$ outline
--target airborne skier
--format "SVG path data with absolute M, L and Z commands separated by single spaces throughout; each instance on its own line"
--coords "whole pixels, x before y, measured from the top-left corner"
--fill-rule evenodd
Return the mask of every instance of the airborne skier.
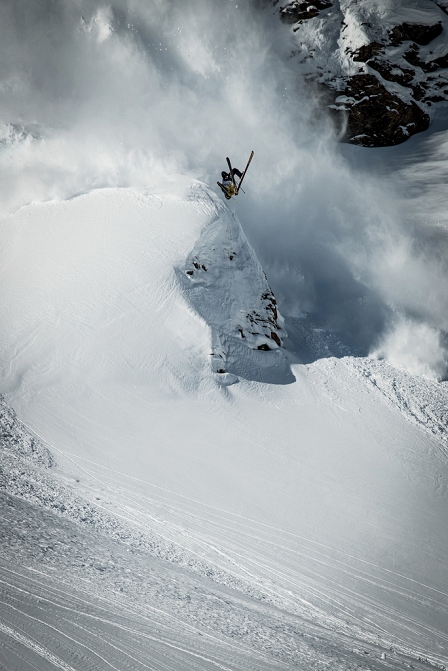
M 242 174 L 243 174 L 240 170 L 236 168 L 232 168 L 230 173 L 223 171 L 221 172 L 222 179 L 221 183 L 218 182 L 227 200 L 229 199 L 234 195 L 238 195 L 238 188 L 235 182 L 235 174 L 239 177 L 241 182 Z
M 253 156 L 254 152 L 252 151 L 245 169 L 242 173 L 238 168 L 232 168 L 232 167 L 229 157 L 226 158 L 229 168 L 229 172 L 222 171 L 221 175 L 222 177 L 222 182 L 217 182 L 224 194 L 226 199 L 231 199 L 232 196 L 238 195 L 240 187 Z M 238 186 L 235 181 L 235 176 L 236 174 L 239 178 Z

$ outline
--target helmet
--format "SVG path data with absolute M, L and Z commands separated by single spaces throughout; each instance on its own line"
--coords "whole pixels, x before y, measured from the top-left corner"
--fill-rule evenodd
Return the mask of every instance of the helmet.
M 229 179 L 229 174 L 224 171 L 222 171 L 221 174 L 223 180 L 225 180 Z

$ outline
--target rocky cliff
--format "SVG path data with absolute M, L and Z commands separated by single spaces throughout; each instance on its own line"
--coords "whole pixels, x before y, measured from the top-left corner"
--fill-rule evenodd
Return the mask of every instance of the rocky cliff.
M 342 140 L 365 146 L 384 146 L 400 144 L 414 134 L 428 129 L 435 108 L 448 100 L 448 0 L 391 1 L 385 0 L 295 0 L 287 3 L 274 3 L 275 9 L 283 23 L 289 27 L 294 43 L 293 57 L 314 94 L 318 95 L 330 111 Z

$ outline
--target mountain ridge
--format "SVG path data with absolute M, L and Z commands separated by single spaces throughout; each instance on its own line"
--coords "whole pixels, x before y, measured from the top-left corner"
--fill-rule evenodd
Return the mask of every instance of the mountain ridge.
M 367 147 L 379 147 L 400 144 L 416 133 L 426 130 L 439 104 L 448 102 L 448 3 L 444 0 L 423 0 L 417 6 L 404 0 L 399 3 L 354 1 L 350 0 L 322 0 L 318 2 L 295 0 L 275 8 L 280 18 L 290 29 L 290 37 L 294 43 L 293 54 L 298 70 L 306 79 L 310 87 L 310 93 L 316 95 L 326 106 L 337 127 L 341 140 Z

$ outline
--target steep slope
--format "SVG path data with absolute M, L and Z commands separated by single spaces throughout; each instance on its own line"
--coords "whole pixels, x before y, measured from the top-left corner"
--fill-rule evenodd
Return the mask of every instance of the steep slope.
M 448 476 L 440 435 L 422 429 L 389 393 L 387 404 L 366 372 L 346 360 L 327 359 L 305 366 L 293 362 L 287 376 L 286 354 L 270 334 L 284 335 L 265 276 L 233 213 L 200 184 L 173 177 L 151 193 L 107 188 L 67 201 L 26 206 L 1 221 L 3 334 L 2 392 L 34 435 L 50 450 L 59 465 L 37 477 L 23 466 L 23 476 L 7 479 L 6 494 L 29 501 L 10 513 L 11 528 L 26 528 L 25 518 L 34 520 L 28 528 L 29 542 L 14 540 L 3 549 L 4 575 L 12 605 L 23 580 L 31 587 L 29 568 L 43 572 L 35 588 L 37 599 L 51 599 L 47 590 L 50 580 L 60 588 L 59 608 L 74 609 L 81 577 L 89 594 L 83 605 L 83 626 L 88 626 L 88 610 L 111 627 L 120 626 L 120 651 L 92 639 L 93 650 L 116 667 L 145 668 L 146 643 L 137 649 L 129 637 L 157 639 L 153 668 L 164 668 L 159 651 L 170 669 L 224 667 L 232 649 L 232 668 L 320 668 L 323 662 L 345 671 L 367 663 L 371 669 L 401 668 L 404 662 L 418 669 L 447 664 L 447 595 L 446 480 Z M 51 660 L 60 648 L 52 620 L 33 625 L 33 638 L 27 629 L 35 606 L 33 599 L 3 625 L 3 641 L 19 656 L 35 636 L 42 659 Z M 34 549 L 40 532 L 49 559 L 41 566 Z M 68 615 L 62 626 L 63 636 L 73 637 L 78 627 Z M 218 346 L 226 357 L 226 373 L 216 372 Z M 119 610 L 127 605 L 132 622 L 118 622 Z M 17 575 L 5 577 L 14 553 Z M 68 668 L 82 669 L 84 665 L 65 657 Z M 198 631 L 211 637 L 197 648 Z M 65 540 L 56 546 L 53 525 Z M 177 620 L 166 625 L 166 613 L 174 613 Z M 377 363 L 386 382 L 387 364 Z
M 344 139 L 352 143 L 367 146 L 384 146 L 400 144 L 414 134 L 426 130 L 439 103 L 446 103 L 448 91 L 448 4 L 443 0 L 421 0 L 417 3 L 403 0 L 397 3 L 350 0 L 327 0 L 316 2 L 283 2 L 278 10 L 283 22 L 292 26 L 295 58 L 300 71 L 314 87 L 315 94 L 326 100 Z
M 196 310 L 211 328 L 212 350 L 212 369 L 224 377 L 219 381 L 228 383 L 237 381 L 235 375 L 242 374 L 245 378 L 274 383 L 286 383 L 294 380 L 287 361 L 281 351 L 283 332 L 283 319 L 278 310 L 274 296 L 259 262 L 248 242 L 235 215 L 226 207 L 216 205 L 216 219 L 205 228 L 186 261 L 185 269 L 187 297 Z M 206 197 L 206 192 L 198 196 Z

